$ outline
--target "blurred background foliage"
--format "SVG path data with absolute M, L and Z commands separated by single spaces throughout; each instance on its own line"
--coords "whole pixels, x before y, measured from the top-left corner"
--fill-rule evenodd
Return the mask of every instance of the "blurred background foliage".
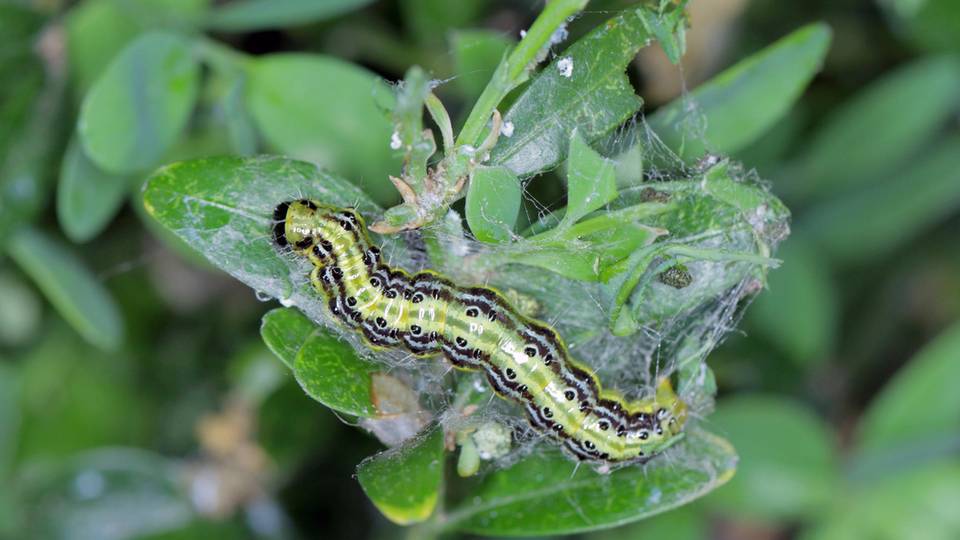
M 445 82 L 436 90 L 460 123 L 504 50 L 537 14 L 543 2 L 458 1 L 152 0 L 39 0 L 0 3 L 0 486 L 0 538 L 241 538 L 254 537 L 391 538 L 404 534 L 370 506 L 352 475 L 360 458 L 378 451 L 378 443 L 309 400 L 259 339 L 259 320 L 268 307 L 242 285 L 213 270 L 146 217 L 138 198 L 144 177 L 159 164 L 194 156 L 274 152 L 315 161 L 355 181 L 383 205 L 397 199 L 385 176 L 400 166 L 386 144 L 392 127 L 381 113 L 350 98 L 380 77 L 393 82 L 415 63 Z M 733 481 L 692 505 L 630 526 L 587 535 L 591 538 L 891 538 L 958 539 L 960 530 L 960 301 L 960 3 L 950 0 L 693 0 L 682 71 L 670 66 L 658 48 L 646 49 L 627 71 L 650 111 L 809 21 L 825 21 L 835 30 L 825 65 L 796 105 L 776 125 L 734 156 L 762 176 L 793 211 L 793 233 L 777 255 L 784 260 L 734 336 L 709 358 L 721 388 L 716 412 L 704 422 L 733 442 L 742 459 Z M 626 3 L 596 0 L 570 28 L 574 38 Z

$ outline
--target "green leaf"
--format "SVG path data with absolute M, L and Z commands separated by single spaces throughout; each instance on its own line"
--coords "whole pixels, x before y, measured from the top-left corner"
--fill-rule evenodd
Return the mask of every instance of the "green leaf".
M 104 229 L 123 203 L 128 187 L 131 183 L 128 177 L 105 172 L 94 164 L 85 154 L 81 144 L 75 137 L 68 147 L 61 166 L 60 180 L 57 193 L 57 215 L 62 229 L 71 240 L 78 243 L 92 239 Z
M 349 179 L 382 204 L 394 200 L 397 195 L 387 176 L 400 170 L 400 161 L 389 147 L 393 128 L 388 116 L 377 101 L 392 108 L 393 95 L 382 80 L 364 69 L 336 58 L 303 54 L 274 54 L 255 59 L 249 69 L 248 107 L 265 140 L 274 149 L 295 158 L 313 161 Z
M 828 507 L 839 480 L 839 471 L 831 433 L 823 421 L 803 406 L 787 399 L 775 396 L 741 395 L 720 402 L 709 423 L 728 437 L 742 458 L 736 477 L 704 501 L 725 514 L 777 523 L 782 521 L 811 517 Z
M 354 206 L 366 216 L 380 211 L 358 188 L 347 181 L 324 172 L 313 164 L 276 157 L 259 157 L 247 158 L 221 157 L 187 161 L 170 165 L 159 170 L 147 181 L 144 193 L 144 207 L 156 220 L 212 263 L 262 294 L 286 300 L 299 307 L 313 320 L 323 320 L 325 307 L 310 284 L 305 270 L 281 256 L 272 239 L 274 209 L 282 202 L 301 197 L 308 197 L 336 206 Z
M 289 368 L 293 370 L 297 355 L 311 334 L 316 330 L 317 326 L 298 310 L 290 308 L 276 308 L 263 315 L 260 331 L 262 339 L 269 349 Z
M 960 465 L 952 461 L 917 468 L 906 474 L 898 475 L 885 474 L 882 481 L 868 489 L 849 495 L 839 494 L 830 513 L 824 516 L 800 538 L 804 540 L 893 539 L 922 538 L 926 540 L 952 540 L 960 537 L 960 516 L 954 511 L 956 501 L 960 499 Z
M 755 140 L 781 119 L 799 97 L 811 79 L 820 69 L 830 41 L 830 28 L 820 23 L 803 27 L 721 73 L 692 92 L 658 109 L 648 120 L 649 125 L 660 137 L 666 145 L 686 159 L 697 159 L 709 150 L 721 153 L 732 153 L 745 147 Z
M 882 77 L 828 116 L 825 124 L 816 134 L 808 149 L 801 157 L 792 178 L 793 184 L 785 187 L 792 194 L 829 198 L 840 190 L 871 184 L 927 146 L 935 135 L 958 109 L 957 93 L 960 88 L 960 62 L 954 57 L 928 57 L 910 63 Z M 903 109 L 905 103 L 909 106 L 893 119 L 890 112 Z
M 635 92 L 624 72 L 627 65 L 650 38 L 641 19 L 645 7 L 623 13 L 601 25 L 566 50 L 540 72 L 516 99 L 504 117 L 505 126 L 512 128 L 511 136 L 502 135 L 491 153 L 490 165 L 504 165 L 521 178 L 556 166 L 565 159 L 572 131 L 577 128 L 585 141 L 590 142 L 597 140 L 631 117 L 642 106 L 642 100 Z M 569 76 L 559 66 L 573 66 Z
M 702 540 L 710 538 L 708 522 L 706 516 L 695 507 L 688 505 L 644 520 L 627 526 L 590 534 L 586 539 L 591 540 L 627 540 L 650 539 L 690 540 Z
M 567 205 L 562 224 L 571 225 L 587 214 L 604 206 L 617 197 L 615 162 L 602 157 L 585 142 L 578 130 L 573 133 L 570 140 L 567 174 Z
M 514 41 L 502 33 L 486 30 L 459 30 L 451 33 L 450 38 L 456 77 L 455 83 L 460 90 L 465 102 L 470 103 L 476 101 L 495 71 L 497 66 Z
M 438 519 L 438 526 L 446 530 L 456 530 L 485 535 L 525 536 L 574 533 L 618 526 L 654 515 L 682 505 L 700 497 L 728 481 L 733 474 L 737 458 L 731 445 L 724 439 L 702 431 L 691 430 L 673 458 L 658 459 L 643 467 L 626 467 L 605 475 L 574 463 L 559 453 L 531 456 L 508 468 L 489 475 L 472 495 Z
M 931 147 L 920 157 L 903 169 L 899 170 L 859 192 L 829 200 L 811 210 L 799 224 L 798 229 L 810 233 L 822 249 L 837 262 L 844 264 L 862 263 L 884 255 L 913 238 L 925 229 L 953 213 L 960 205 L 960 136 L 954 135 Z
M 490 243 L 510 242 L 519 212 L 523 191 L 518 178 L 505 167 L 478 167 L 471 178 L 466 198 L 466 219 L 474 236 L 480 241 Z
M 112 59 L 130 42 L 147 30 L 167 29 L 189 31 L 202 19 L 211 0 L 154 0 L 132 4 L 124 1 L 108 0 L 88 0 L 73 5 L 65 17 L 66 49 L 72 79 L 76 81 L 75 94 L 82 97 L 107 67 Z
M 156 165 L 180 135 L 191 115 L 197 97 L 200 69 L 191 49 L 190 42 L 176 34 L 160 32 L 151 32 L 140 37 L 130 44 L 112 61 L 107 69 L 96 81 L 84 100 L 78 122 L 78 130 L 87 155 L 99 166 L 107 171 L 117 173 L 130 173 L 144 170 Z
M 322 1 L 308 0 L 235 0 L 218 6 L 210 15 L 207 25 L 212 29 L 231 32 L 240 32 L 300 26 L 333 18 L 369 5 L 373 0 L 326 0 Z
M 379 370 L 379 366 L 361 359 L 350 345 L 328 330 L 317 327 L 303 343 L 294 361 L 294 373 L 297 381 L 308 395 L 329 408 L 350 415 L 369 418 L 376 416 L 377 410 L 371 398 L 371 374 Z
M 104 349 L 111 350 L 118 348 L 123 340 L 123 323 L 119 311 L 110 294 L 85 266 L 60 243 L 40 232 L 32 229 L 21 229 L 10 238 L 7 252 L 36 284 L 65 320 L 69 323 L 90 343 Z
M 859 440 L 864 451 L 900 450 L 905 451 L 922 446 L 921 441 L 949 439 L 956 441 L 960 436 L 960 392 L 955 392 L 955 384 L 960 375 L 960 323 L 955 323 L 927 345 L 908 362 L 890 381 L 869 406 L 861 421 Z
M 749 312 L 748 319 L 751 327 L 773 342 L 796 363 L 803 366 L 809 366 L 825 361 L 834 344 L 839 315 L 838 293 L 835 289 L 828 262 L 821 257 L 815 248 L 798 235 L 786 240 L 778 249 L 777 258 L 782 260 L 783 264 L 770 274 L 767 289 L 757 296 Z
M 366 494 L 383 515 L 395 523 L 405 525 L 424 521 L 433 513 L 437 505 L 444 469 L 444 433 L 442 428 L 434 427 L 430 433 L 407 441 L 400 446 L 376 455 L 361 462 L 357 470 L 357 479 Z

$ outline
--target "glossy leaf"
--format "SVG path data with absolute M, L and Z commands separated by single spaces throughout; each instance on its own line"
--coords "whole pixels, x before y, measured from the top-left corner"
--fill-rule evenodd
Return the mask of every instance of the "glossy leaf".
M 405 525 L 424 521 L 433 513 L 437 505 L 444 471 L 444 434 L 442 428 L 434 427 L 430 433 L 407 441 L 402 445 L 369 458 L 360 463 L 357 470 L 357 478 L 365 493 L 379 510 L 394 523 Z
M 474 172 L 469 185 L 466 200 L 466 219 L 474 236 L 481 241 L 491 243 L 508 242 L 515 227 L 522 200 L 523 190 L 518 178 L 504 167 L 480 167 Z
M 823 23 L 803 27 L 719 74 L 693 91 L 662 107 L 648 118 L 649 125 L 658 134 L 665 144 L 686 159 L 697 159 L 708 151 L 731 153 L 747 146 L 781 119 L 802 93 L 812 78 L 820 69 L 830 41 L 830 29 Z
M 144 206 L 156 220 L 212 263 L 263 295 L 283 299 L 300 308 L 311 319 L 324 320 L 326 307 L 308 282 L 308 270 L 281 255 L 273 241 L 273 211 L 279 203 L 301 197 L 309 197 L 336 206 L 354 206 L 364 215 L 375 214 L 380 210 L 357 188 L 347 181 L 322 171 L 313 164 L 276 157 L 232 158 L 222 157 L 181 162 L 160 169 L 147 181 L 144 193 Z
M 579 466 L 557 453 L 531 456 L 510 467 L 490 474 L 470 497 L 438 519 L 438 527 L 486 535 L 526 536 L 571 533 L 618 526 L 663 512 L 694 500 L 723 484 L 731 478 L 738 458 L 727 440 L 701 431 L 693 430 L 688 432 L 682 455 L 653 462 L 645 467 L 630 467 L 619 469 L 609 474 L 600 474 L 587 467 Z
M 930 147 L 923 155 L 908 166 L 873 184 L 863 192 L 833 199 L 820 205 L 806 215 L 797 227 L 810 233 L 827 254 L 839 263 L 849 264 L 868 261 L 893 250 L 960 207 L 960 136 L 953 135 Z
M 795 185 L 784 186 L 790 193 L 827 198 L 835 196 L 836 191 L 863 185 L 871 185 L 927 146 L 935 135 L 960 108 L 957 97 L 960 86 L 960 60 L 954 57 L 931 57 L 917 60 L 891 72 L 862 91 L 827 118 L 825 125 L 817 132 L 807 152 L 802 155 L 791 179 Z M 900 110 L 905 104 L 910 106 L 901 114 L 891 116 L 892 111 Z
M 108 291 L 66 247 L 43 233 L 32 229 L 21 229 L 9 240 L 8 253 L 36 284 L 64 319 L 69 323 L 89 342 L 101 348 L 110 350 L 118 348 L 123 339 L 124 325 L 117 307 Z
M 559 55 L 536 76 L 517 98 L 504 116 L 504 122 L 513 128 L 511 137 L 501 136 L 498 143 L 491 153 L 491 164 L 505 166 L 519 176 L 525 177 L 555 166 L 566 158 L 570 135 L 576 127 L 586 142 L 595 141 L 615 128 L 641 108 L 642 100 L 635 93 L 625 73 L 626 66 L 651 38 L 645 29 L 641 15 L 643 8 L 622 13 L 589 33 Z M 573 67 L 569 77 L 559 67 L 561 61 Z
M 702 540 L 710 538 L 709 533 L 710 527 L 706 516 L 695 506 L 687 505 L 643 520 L 637 523 L 604 531 L 593 533 L 586 537 L 589 540 L 631 540 L 654 539 L 687 540 Z
M 262 339 L 269 349 L 290 369 L 294 369 L 295 360 L 304 343 L 318 327 L 298 310 L 291 308 L 276 308 L 263 315 L 260 331 Z
M 829 506 L 833 494 L 837 488 L 838 467 L 831 435 L 826 424 L 803 406 L 781 397 L 752 395 L 743 395 L 721 401 L 710 420 L 711 426 L 729 438 L 741 457 L 737 474 L 728 484 L 709 497 L 705 502 L 727 515 L 776 522 L 813 516 Z
M 117 212 L 124 201 L 126 193 L 131 183 L 129 177 L 108 173 L 99 168 L 86 156 L 82 146 L 75 138 L 69 145 L 61 166 L 60 179 L 57 194 L 57 214 L 61 227 L 66 235 L 75 242 L 84 242 L 90 240 L 102 231 Z
M 392 106 L 392 93 L 382 80 L 364 69 L 332 57 L 302 54 L 276 54 L 257 58 L 250 66 L 247 102 L 250 111 L 265 140 L 274 150 L 292 157 L 312 161 L 349 179 L 382 204 L 395 199 L 396 193 L 387 176 L 400 172 L 400 161 L 389 147 L 393 129 L 387 113 L 381 106 Z
M 100 168 L 115 173 L 130 173 L 144 170 L 156 165 L 177 139 L 190 117 L 197 97 L 200 69 L 187 40 L 175 34 L 160 32 L 151 32 L 130 43 L 111 63 L 105 72 L 98 78 L 84 100 L 78 122 L 78 130 L 86 153 Z
M 238 32 L 300 26 L 336 17 L 370 4 L 372 0 L 235 0 L 218 6 L 210 15 L 207 23 L 210 28 L 223 31 Z
M 371 387 L 372 383 L 371 374 L 379 370 L 378 366 L 360 358 L 351 345 L 327 330 L 317 328 L 303 343 L 295 359 L 294 372 L 297 381 L 308 395 L 329 408 L 350 415 L 362 417 L 373 417 L 378 413 L 372 400 Z

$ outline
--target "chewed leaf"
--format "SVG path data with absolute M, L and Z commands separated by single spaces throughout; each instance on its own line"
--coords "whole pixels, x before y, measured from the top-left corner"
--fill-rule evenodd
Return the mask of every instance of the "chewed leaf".
M 559 454 L 532 456 L 509 468 L 493 473 L 461 506 L 451 509 L 442 519 L 445 528 L 486 535 L 530 535 L 567 534 L 618 526 L 663 512 L 699 498 L 729 480 L 734 472 L 737 456 L 729 442 L 715 435 L 701 431 L 690 431 L 686 441 L 675 451 L 686 453 L 675 460 L 660 460 L 645 467 L 626 467 L 605 475 L 575 464 Z
M 281 256 L 272 241 L 273 211 L 280 202 L 302 197 L 310 197 L 344 207 L 355 206 L 363 215 L 374 215 L 380 210 L 361 190 L 347 181 L 323 171 L 313 164 L 277 157 L 259 157 L 247 158 L 221 157 L 180 162 L 160 169 L 147 182 L 144 193 L 144 204 L 148 212 L 160 223 L 203 255 L 210 262 L 264 295 L 288 300 L 299 307 L 312 319 L 321 320 L 324 312 L 306 278 L 309 269 L 298 267 Z
M 277 308 L 270 311 L 263 316 L 260 330 L 262 339 L 267 346 L 288 368 L 293 369 L 297 355 L 304 344 L 317 326 L 298 310 L 290 308 Z
M 491 154 L 491 164 L 505 166 L 519 176 L 525 176 L 554 167 L 566 157 L 570 133 L 577 127 L 586 141 L 594 141 L 614 129 L 641 108 L 642 100 L 635 92 L 625 74 L 626 67 L 636 54 L 651 38 L 640 16 L 647 8 L 640 8 L 619 14 L 588 34 L 566 50 L 553 62 L 541 71 L 520 95 L 504 116 L 505 125 L 512 126 L 511 134 L 501 138 Z
M 367 459 L 358 466 L 357 477 L 365 493 L 383 514 L 393 522 L 404 525 L 423 521 L 431 515 L 436 507 L 443 475 L 443 428 L 434 428 L 432 432 L 418 439 L 412 439 L 400 446 Z
M 324 329 L 317 328 L 301 346 L 294 363 L 294 373 L 298 382 L 307 394 L 329 408 L 351 415 L 363 417 L 374 417 L 378 412 L 371 398 L 372 373 L 380 369 L 376 365 L 361 359 L 350 345 Z

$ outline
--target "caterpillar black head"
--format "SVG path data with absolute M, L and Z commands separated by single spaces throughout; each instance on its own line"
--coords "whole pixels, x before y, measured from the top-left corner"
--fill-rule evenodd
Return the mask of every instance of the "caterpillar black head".
M 281 247 L 291 246 L 296 249 L 301 250 L 309 249 L 313 245 L 318 213 L 323 211 L 320 205 L 308 199 L 282 202 L 275 208 L 273 216 L 274 220 L 273 233 L 275 243 Z
M 319 244 L 331 241 L 334 237 L 345 233 L 357 239 L 365 238 L 364 225 L 360 217 L 352 209 L 336 208 L 307 199 L 300 199 L 281 203 L 275 208 L 273 232 L 275 243 L 281 247 L 289 246 L 296 251 L 307 251 Z M 331 231 L 331 227 L 335 228 L 336 232 Z

